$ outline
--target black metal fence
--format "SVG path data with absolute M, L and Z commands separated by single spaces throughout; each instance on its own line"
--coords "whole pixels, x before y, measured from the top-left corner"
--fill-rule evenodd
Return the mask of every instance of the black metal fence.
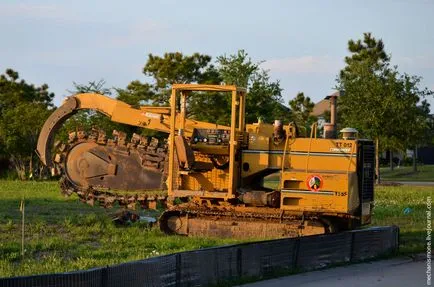
M 57 287 L 61 286 L 100 287 L 131 286 L 204 286 L 247 276 L 266 276 L 277 271 L 288 270 L 310 270 L 322 268 L 332 264 L 336 264 L 361 261 L 390 254 L 398 250 L 399 242 L 399 228 L 395 226 L 388 227 L 375 227 L 367 229 L 333 234 L 273 240 L 241 244 L 184 252 L 116 265 L 75 272 L 0 279 L 0 287 L 31 287 L 42 286 Z

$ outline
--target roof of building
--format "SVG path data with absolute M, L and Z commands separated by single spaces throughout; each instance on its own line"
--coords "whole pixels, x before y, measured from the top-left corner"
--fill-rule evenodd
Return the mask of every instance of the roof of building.
M 337 91 L 325 97 L 325 99 L 330 99 L 332 97 L 337 97 L 341 96 L 342 93 L 343 95 L 343 91 Z
M 328 100 L 332 97 L 339 97 L 342 93 L 341 91 L 337 91 L 325 97 L 324 99 L 317 103 L 315 105 L 312 112 L 311 111 L 311 115 L 316 116 L 323 116 L 326 111 L 330 111 L 330 100 Z
M 330 101 L 326 99 L 324 99 L 317 103 L 316 103 L 310 115 L 317 116 L 317 117 L 323 115 L 325 112 L 330 110 Z

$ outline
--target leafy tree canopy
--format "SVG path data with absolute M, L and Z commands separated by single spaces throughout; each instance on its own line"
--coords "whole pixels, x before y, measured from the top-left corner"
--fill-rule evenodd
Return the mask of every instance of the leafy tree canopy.
M 152 104 L 152 100 L 155 98 L 155 93 L 151 84 L 146 83 L 142 83 L 138 80 L 134 80 L 128 85 L 126 89 L 121 89 L 119 88 L 115 89 L 117 94 L 117 99 L 129 104 L 135 107 L 142 105 L 147 105 Z
M 4 74 L 0 74 L 0 113 L 5 109 L 7 109 L 21 102 L 38 103 L 48 107 L 52 107 L 53 105 L 52 101 L 54 97 L 54 94 L 48 91 L 48 85 L 44 84 L 38 87 L 32 84 L 30 84 L 19 78 L 19 73 L 11 69 L 7 69 Z
M 259 118 L 268 123 L 272 123 L 276 119 L 288 121 L 289 109 L 283 105 L 282 91 L 279 81 L 271 81 L 268 71 L 261 69 L 259 65 L 263 62 L 254 63 L 244 50 L 239 50 L 236 54 L 228 56 L 224 55 L 217 58 L 218 68 L 224 83 L 229 84 L 233 84 L 242 87 L 248 88 L 248 95 L 246 99 L 246 122 L 250 123 L 257 122 Z
M 310 114 L 312 113 L 315 104 L 311 101 L 310 97 L 305 96 L 303 92 L 299 92 L 295 98 L 289 101 L 289 105 L 291 110 L 290 115 L 292 121 L 296 124 L 298 128 L 302 128 L 302 133 L 307 136 L 311 125 L 318 119 Z
M 177 83 L 200 83 L 217 84 L 221 82 L 219 76 L 211 62 L 211 56 L 195 53 L 189 57 L 179 52 L 174 53 L 165 53 L 162 57 L 151 54 L 148 55 L 148 59 L 143 70 L 144 74 L 153 78 L 155 82 L 154 89 L 153 104 L 158 105 L 168 105 L 170 97 L 170 85 Z
M 282 98 L 280 85 L 278 81 L 271 81 L 267 71 L 260 69 L 261 62 L 255 64 L 244 50 L 240 50 L 236 54 L 227 56 L 225 55 L 218 57 L 214 65 L 210 56 L 197 53 L 190 55 L 184 55 L 178 52 L 172 53 L 166 53 L 161 57 L 150 54 L 143 70 L 145 75 L 152 77 L 154 84 L 141 83 L 137 81 L 132 82 L 125 90 L 117 90 L 119 94 L 118 98 L 132 104 L 143 103 L 155 105 L 168 105 L 170 97 L 170 86 L 175 83 L 226 84 L 234 84 L 238 86 L 248 88 L 248 96 L 246 102 L 246 122 L 257 122 L 259 117 L 270 123 L 275 119 L 284 119 L 288 117 L 288 108 L 282 105 Z M 188 97 L 188 104 L 189 116 L 203 121 L 215 122 L 221 124 L 230 124 L 230 99 L 218 93 L 197 93 L 192 97 Z
M 38 87 L 19 78 L 19 73 L 11 69 L 7 69 L 5 73 L 0 76 L 0 140 L 2 156 L 10 159 L 18 175 L 21 179 L 25 179 L 27 175 L 32 174 L 32 170 L 35 157 L 34 152 L 41 127 L 50 113 L 53 106 L 52 100 L 55 94 L 48 92 L 48 85 L 44 84 Z
M 365 33 L 362 40 L 349 40 L 348 49 L 351 55 L 345 58 L 346 65 L 337 78 L 337 89 L 345 91 L 343 95 L 338 98 L 338 108 L 340 109 L 341 119 L 344 125 L 357 128 L 362 135 L 369 138 L 378 139 L 380 143 L 380 149 L 403 150 L 421 140 L 423 132 L 427 127 L 428 105 L 426 101 L 420 101 L 425 97 L 433 93 L 428 90 L 419 88 L 420 78 L 399 73 L 396 66 L 391 68 L 390 61 L 391 57 L 385 52 L 382 40 L 377 40 L 369 33 Z

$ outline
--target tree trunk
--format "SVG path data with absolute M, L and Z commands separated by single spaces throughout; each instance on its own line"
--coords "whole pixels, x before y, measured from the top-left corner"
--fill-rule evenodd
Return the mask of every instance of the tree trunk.
M 417 172 L 417 146 L 416 146 L 413 151 L 413 172 Z
M 21 159 L 14 157 L 11 158 L 12 162 L 13 166 L 14 166 L 17 173 L 18 178 L 21 180 L 25 180 L 26 178 L 25 174 L 26 174 L 25 166 L 24 162 Z
M 380 174 L 379 153 L 379 140 L 377 137 L 376 142 L 376 152 L 375 150 L 376 156 L 375 154 L 376 160 L 376 169 L 375 167 L 376 173 L 376 183 L 379 184 L 380 184 Z
M 390 170 L 392 171 L 394 170 L 393 159 L 393 151 L 391 150 L 389 151 L 390 163 Z

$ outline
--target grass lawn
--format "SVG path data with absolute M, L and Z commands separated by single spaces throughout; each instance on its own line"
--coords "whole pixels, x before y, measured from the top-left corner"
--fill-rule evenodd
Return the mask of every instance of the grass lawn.
M 418 167 L 418 171 L 414 174 L 412 166 L 407 166 L 395 167 L 392 172 L 389 167 L 380 168 L 380 173 L 381 179 L 385 180 L 408 181 L 434 181 L 434 165 L 422 165 Z
M 190 238 L 179 236 L 168 236 L 160 232 L 158 228 L 150 228 L 141 222 L 125 227 L 120 227 L 113 224 L 105 209 L 98 207 L 92 207 L 78 201 L 78 197 L 74 196 L 66 198 L 61 195 L 57 182 L 34 182 L 0 181 L 0 277 L 5 277 L 44 273 L 63 272 L 115 264 L 169 253 L 228 244 L 238 242 L 233 239 Z M 20 201 L 24 194 L 26 201 L 25 211 L 26 215 L 25 236 L 25 258 L 21 259 L 21 217 L 19 209 Z
M 115 264 L 154 256 L 182 251 L 241 242 L 233 239 L 191 238 L 179 236 L 168 236 L 163 234 L 156 228 L 149 229 L 145 224 L 137 223 L 127 227 L 120 227 L 113 224 L 105 209 L 98 207 L 91 207 L 78 201 L 76 196 L 66 198 L 61 195 L 56 182 L 34 182 L 0 181 L 0 277 L 69 271 Z M 425 243 L 424 230 L 426 223 L 426 197 L 433 192 L 433 187 L 404 187 L 388 186 L 376 188 L 376 203 L 373 225 L 388 225 L 395 224 L 401 227 L 401 253 L 423 252 Z M 26 199 L 25 256 L 22 260 L 20 253 L 21 232 L 19 204 L 23 194 Z
M 396 225 L 400 227 L 400 253 L 402 254 L 426 252 L 427 200 L 430 195 L 432 203 L 434 196 L 434 187 L 398 186 L 375 186 L 375 203 L 372 226 Z

